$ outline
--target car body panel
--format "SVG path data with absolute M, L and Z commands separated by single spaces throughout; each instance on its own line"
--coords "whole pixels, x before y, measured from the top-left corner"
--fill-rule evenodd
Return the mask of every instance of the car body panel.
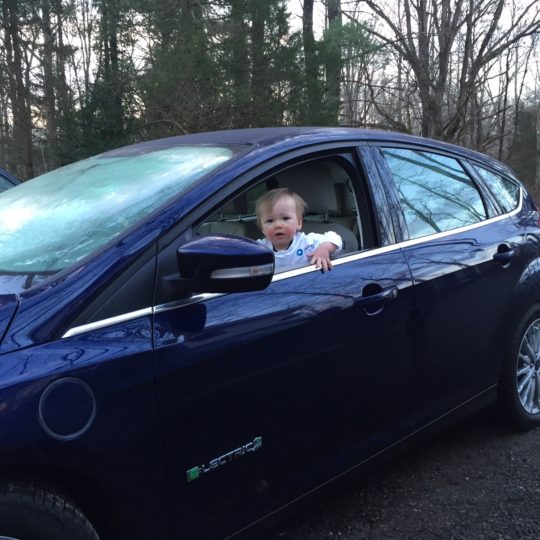
M 131 514 L 129 530 L 136 529 L 141 538 L 156 535 L 164 537 L 170 536 L 167 500 L 167 487 L 162 466 L 163 460 L 159 418 L 154 388 L 154 366 L 152 348 L 152 322 L 149 316 L 75 337 L 17 350 L 9 356 L 0 356 L 0 378 L 4 387 L 2 391 L 2 413 L 4 420 L 2 466 L 8 469 L 31 467 L 43 473 L 61 471 L 71 479 L 108 487 L 102 494 L 112 516 Z M 120 527 L 116 534 L 123 536 L 124 529 Z
M 18 306 L 18 299 L 17 295 L 11 294 L 4 295 L 0 295 L 0 344 L 3 337 L 13 318 Z
M 337 264 L 327 276 L 317 271 L 282 279 L 260 292 L 222 296 L 155 315 L 157 389 L 165 428 L 165 443 L 171 470 L 177 471 L 171 478 L 178 534 L 190 539 L 197 534 L 210 537 L 221 531 L 232 532 L 242 524 L 236 517 L 246 513 L 256 519 L 315 487 L 330 474 L 337 477 L 344 462 L 350 468 L 358 459 L 384 447 L 399 420 L 396 411 L 411 382 L 412 354 L 410 339 L 402 324 L 412 312 L 410 273 L 399 249 Z M 260 436 L 262 448 L 189 481 L 185 474 L 195 466 L 202 466 Z M 369 314 L 359 305 L 364 287 L 375 282 L 382 288 L 396 287 L 399 292 L 396 299 L 381 308 L 381 313 Z M 386 326 L 389 338 L 385 345 L 378 343 L 374 329 Z M 201 318 L 201 328 L 186 329 L 186 323 Z M 355 352 L 358 339 L 363 343 L 361 355 Z M 209 507 L 221 510 L 215 516 L 208 512 Z M 190 516 L 196 529 L 190 530 L 187 520 Z M 387 392 L 381 393 L 377 386 L 384 384 Z M 189 508 L 183 506 L 183 500 L 191 500 Z
M 467 232 L 404 247 L 403 251 L 411 269 L 415 283 L 416 298 L 421 308 L 421 317 L 424 322 L 418 339 L 421 344 L 417 360 L 423 365 L 421 378 L 417 380 L 418 409 L 422 422 L 435 418 L 496 383 L 498 371 L 489 368 L 493 361 L 491 354 L 499 321 L 504 314 L 510 296 L 523 267 L 519 260 L 514 260 L 507 269 L 493 259 L 500 245 L 507 244 L 518 253 L 520 248 L 514 225 L 511 220 L 502 220 Z M 426 400 L 432 404 L 428 412 L 424 409 Z

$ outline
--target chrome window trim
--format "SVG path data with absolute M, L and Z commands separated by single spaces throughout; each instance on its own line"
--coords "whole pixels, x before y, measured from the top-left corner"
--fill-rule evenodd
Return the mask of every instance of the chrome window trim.
M 154 314 L 166 312 L 181 307 L 183 307 L 221 296 L 228 293 L 204 293 L 195 295 L 187 299 L 180 300 L 159 305 L 154 307 Z
M 147 307 L 139 310 L 127 313 L 78 326 L 74 327 L 70 329 L 62 335 L 62 339 L 70 337 L 91 331 L 103 328 L 145 316 L 152 315 L 154 310 L 150 307 Z
M 182 300 L 160 305 L 155 307 L 149 307 L 105 319 L 100 320 L 71 328 L 62 335 L 61 339 L 67 338 L 82 334 L 87 332 L 104 328 L 120 323 L 129 321 L 146 316 L 152 316 L 157 313 L 165 312 L 174 309 L 206 300 L 215 297 L 223 295 L 221 294 L 206 293 L 192 296 L 188 299 Z
M 520 186 L 520 198 L 518 206 L 509 213 L 503 214 L 462 227 L 401 242 L 387 246 L 368 250 L 341 257 L 333 261 L 333 267 L 408 247 L 476 229 L 511 217 L 518 214 L 522 210 L 523 204 L 523 190 Z M 228 293 L 205 293 L 193 296 L 189 298 L 142 309 L 71 328 L 62 335 L 62 339 L 71 337 L 145 316 L 161 313 L 221 296 Z M 310 273 L 321 271 L 313 266 L 308 266 L 291 270 L 274 275 L 272 283 Z

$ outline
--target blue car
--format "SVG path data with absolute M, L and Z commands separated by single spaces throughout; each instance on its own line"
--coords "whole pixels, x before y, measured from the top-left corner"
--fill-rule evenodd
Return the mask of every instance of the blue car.
M 4 191 L 10 188 L 14 187 L 19 184 L 18 180 L 6 171 L 0 168 L 0 192 Z
M 432 140 L 370 130 L 307 128 L 271 128 L 195 134 L 143 143 L 101 154 L 40 176 L 0 196 L 0 536 L 18 539 L 222 539 L 242 533 L 321 487 L 354 471 L 361 471 L 393 451 L 470 412 L 497 401 L 504 419 L 523 431 L 540 425 L 540 234 L 538 209 L 510 169 L 484 155 Z M 277 253 L 264 242 L 256 204 L 272 190 L 288 188 L 308 204 L 298 223 L 309 239 L 331 232 L 340 237 L 332 251 L 331 272 L 309 262 L 276 269 Z

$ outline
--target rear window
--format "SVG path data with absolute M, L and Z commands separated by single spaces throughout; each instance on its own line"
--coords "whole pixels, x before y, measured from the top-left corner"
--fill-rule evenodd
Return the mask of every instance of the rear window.
M 0 273 L 50 274 L 70 266 L 96 250 L 168 201 L 179 196 L 203 176 L 225 163 L 246 147 L 240 146 L 183 146 L 167 147 L 157 146 L 140 152 L 127 150 L 113 152 L 90 158 L 53 171 L 0 193 Z
M 499 204 L 504 214 L 507 213 L 515 209 L 519 205 L 520 187 L 510 180 L 498 174 L 494 173 L 475 164 L 474 167 L 485 183 Z

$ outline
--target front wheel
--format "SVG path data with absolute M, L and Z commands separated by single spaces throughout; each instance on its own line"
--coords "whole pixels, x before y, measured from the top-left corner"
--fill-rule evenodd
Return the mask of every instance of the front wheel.
M 531 429 L 540 425 L 540 305 L 535 305 L 528 310 L 516 326 L 505 353 L 501 375 L 499 391 L 499 404 L 501 412 L 505 420 L 518 429 L 525 430 Z
M 0 539 L 19 540 L 99 540 L 98 536 L 90 523 L 76 506 L 56 492 L 31 484 L 8 483 L 0 487 Z

